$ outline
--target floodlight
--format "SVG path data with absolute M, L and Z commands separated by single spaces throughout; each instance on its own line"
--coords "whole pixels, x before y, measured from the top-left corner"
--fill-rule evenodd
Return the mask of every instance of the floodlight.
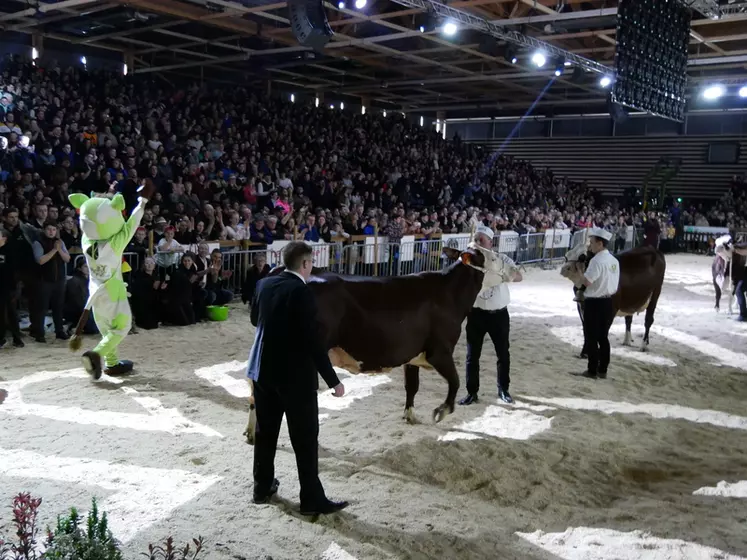
M 747 97 L 747 86 L 744 86 L 740 88 L 738 93 L 740 97 L 744 98 Z
M 457 25 L 453 22 L 448 22 L 444 24 L 443 29 L 443 33 L 448 36 L 452 36 L 456 34 L 457 30 Z
M 362 9 L 366 6 L 367 2 L 367 0 L 355 0 L 355 5 L 356 9 L 360 10 Z
M 606 88 L 610 86 L 612 82 L 612 79 L 608 76 L 604 76 L 600 79 L 599 83 L 601 87 Z
M 719 98 L 723 96 L 725 92 L 725 88 L 720 84 L 716 84 L 708 87 L 703 91 L 703 97 L 708 100 L 714 100 Z
M 534 53 L 532 57 L 532 61 L 537 67 L 541 67 L 545 65 L 546 61 L 546 57 L 545 54 L 540 51 Z

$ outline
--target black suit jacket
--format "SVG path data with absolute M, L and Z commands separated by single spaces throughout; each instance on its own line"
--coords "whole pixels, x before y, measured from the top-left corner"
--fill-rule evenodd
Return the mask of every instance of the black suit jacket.
M 278 275 L 265 278 L 258 283 L 252 302 L 251 321 L 256 328 L 255 339 L 249 356 L 248 377 L 265 384 L 302 391 L 318 389 L 317 371 L 331 389 L 340 383 L 328 357 L 327 351 L 318 335 L 316 301 L 310 289 L 301 278 L 290 272 L 284 272 Z

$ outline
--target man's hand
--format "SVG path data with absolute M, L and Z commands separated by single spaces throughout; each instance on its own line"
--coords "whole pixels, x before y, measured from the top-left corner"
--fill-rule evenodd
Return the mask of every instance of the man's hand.
M 61 252 L 62 245 L 62 241 L 58 239 L 54 242 L 54 249 L 59 252 L 60 250 Z
M 343 397 L 345 393 L 345 388 L 343 384 L 344 383 L 339 383 L 338 385 L 333 388 L 333 396 L 338 397 Z

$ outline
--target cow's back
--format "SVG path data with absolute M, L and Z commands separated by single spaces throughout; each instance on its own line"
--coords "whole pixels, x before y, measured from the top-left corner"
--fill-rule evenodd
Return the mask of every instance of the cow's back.
M 664 279 L 666 268 L 666 261 L 663 253 L 654 247 L 650 246 L 643 246 L 620 253 L 616 256 L 620 264 L 620 282 L 618 291 L 613 298 L 613 304 L 616 311 L 620 314 L 630 314 L 639 312 L 645 309 L 654 294 L 660 292 Z

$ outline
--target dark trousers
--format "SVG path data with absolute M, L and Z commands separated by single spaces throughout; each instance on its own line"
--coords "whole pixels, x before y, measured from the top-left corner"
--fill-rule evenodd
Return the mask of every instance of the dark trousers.
M 747 285 L 744 280 L 740 280 L 736 286 L 736 296 L 738 303 L 740 311 L 740 317 L 747 319 L 747 302 L 745 296 L 745 290 L 747 289 Z
M 0 341 L 5 340 L 6 331 L 10 331 L 14 340 L 21 340 L 21 334 L 19 326 L 19 322 L 15 307 L 15 299 L 13 291 L 10 287 L 7 291 L 0 290 Z
M 469 394 L 477 394 L 479 390 L 479 360 L 481 355 L 485 334 L 489 335 L 493 343 L 497 357 L 498 387 L 508 391 L 510 380 L 510 362 L 509 343 L 510 321 L 507 308 L 495 311 L 487 311 L 477 308 L 473 308 L 468 316 L 466 329 L 467 345 L 466 368 L 466 386 Z
M 52 309 L 55 331 L 58 335 L 64 332 L 64 323 L 63 312 L 65 292 L 65 280 L 63 277 L 62 281 L 56 282 L 52 282 L 40 281 L 37 285 L 36 300 L 29 303 L 34 309 L 32 322 L 32 335 L 35 337 L 44 337 L 45 331 L 44 327 L 46 313 L 50 306 Z
M 610 362 L 610 346 L 608 334 L 614 318 L 611 298 L 586 298 L 584 305 L 584 320 L 583 325 L 585 342 L 584 347 L 588 356 L 588 370 L 590 374 L 606 373 Z
M 274 462 L 278 438 L 283 416 L 286 415 L 290 439 L 296 458 L 300 487 L 300 502 L 302 507 L 315 507 L 325 502 L 326 496 L 318 474 L 318 437 L 319 433 L 317 391 L 303 391 L 292 388 L 269 385 L 256 382 L 254 386 L 254 392 L 257 420 L 255 435 L 254 464 L 253 468 L 255 488 L 255 494 L 264 494 L 270 490 L 274 477 Z

